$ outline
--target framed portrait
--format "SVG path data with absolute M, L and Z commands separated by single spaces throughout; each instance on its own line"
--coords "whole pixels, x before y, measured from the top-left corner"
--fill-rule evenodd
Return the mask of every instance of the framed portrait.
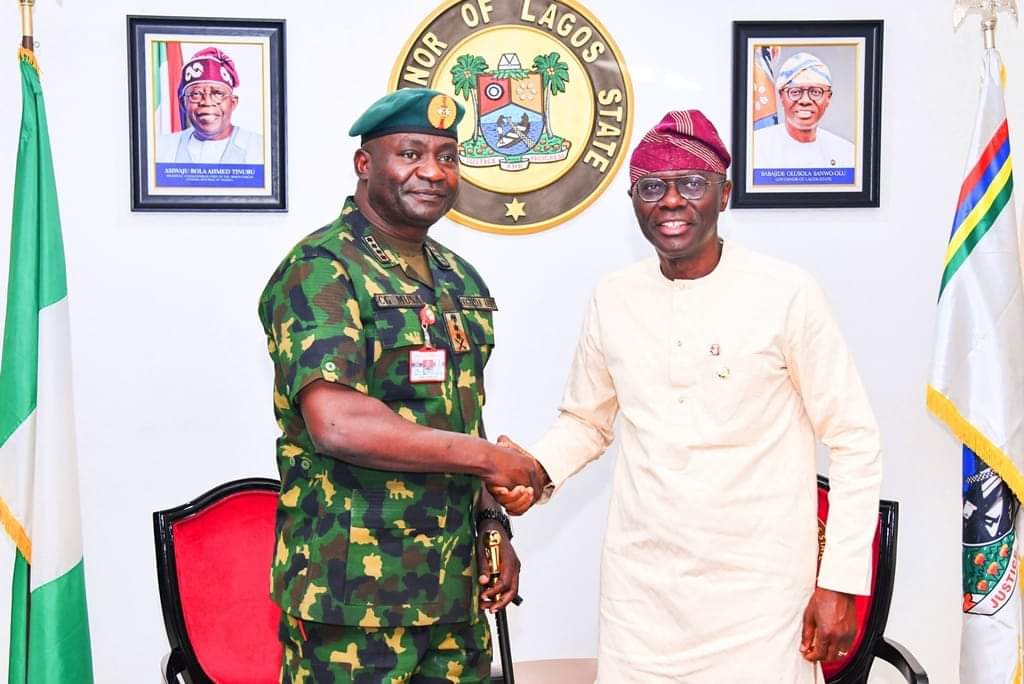
M 132 186 L 131 207 L 135 211 L 286 211 L 285 156 L 285 20 L 127 16 Z
M 733 206 L 738 208 L 807 207 L 879 207 L 880 134 L 883 21 L 734 21 L 733 94 Z

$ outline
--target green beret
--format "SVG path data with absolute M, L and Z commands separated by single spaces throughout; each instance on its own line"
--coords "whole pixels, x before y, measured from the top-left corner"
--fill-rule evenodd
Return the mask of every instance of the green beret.
M 349 130 L 350 136 L 362 136 L 362 143 L 377 137 L 401 132 L 421 133 L 458 139 L 456 129 L 465 112 L 465 108 L 449 95 L 434 90 L 422 88 L 404 88 L 388 94 L 373 103 L 358 119 Z

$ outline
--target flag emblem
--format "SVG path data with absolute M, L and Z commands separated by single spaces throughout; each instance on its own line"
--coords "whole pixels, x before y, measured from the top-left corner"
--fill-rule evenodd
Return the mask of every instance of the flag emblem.
M 978 615 L 993 615 L 1006 606 L 1015 593 L 1019 568 L 1018 552 L 1013 523 L 1019 506 L 1013 494 L 1002 480 L 989 467 L 967 478 L 963 516 L 963 612 Z

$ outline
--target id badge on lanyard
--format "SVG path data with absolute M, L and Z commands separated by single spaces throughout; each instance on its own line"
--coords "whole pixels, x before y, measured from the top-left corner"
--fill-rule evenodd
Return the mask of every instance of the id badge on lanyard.
M 436 322 L 436 317 L 432 309 L 428 306 L 424 306 L 419 313 L 419 318 L 424 337 L 424 346 L 418 349 L 410 350 L 409 355 L 409 377 L 411 383 L 431 383 L 443 382 L 446 378 L 446 350 L 433 347 L 429 334 L 428 327 Z

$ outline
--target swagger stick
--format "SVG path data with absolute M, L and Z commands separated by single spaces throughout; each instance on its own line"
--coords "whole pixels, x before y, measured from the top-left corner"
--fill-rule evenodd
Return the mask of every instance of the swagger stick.
M 496 624 L 498 636 L 498 641 L 504 684 L 514 684 L 514 678 L 507 619 L 506 609 L 503 607 L 496 612 Z M 487 538 L 488 552 L 488 558 L 491 570 L 490 577 L 492 587 L 496 583 L 500 575 L 500 553 L 501 533 L 496 530 L 490 530 Z

